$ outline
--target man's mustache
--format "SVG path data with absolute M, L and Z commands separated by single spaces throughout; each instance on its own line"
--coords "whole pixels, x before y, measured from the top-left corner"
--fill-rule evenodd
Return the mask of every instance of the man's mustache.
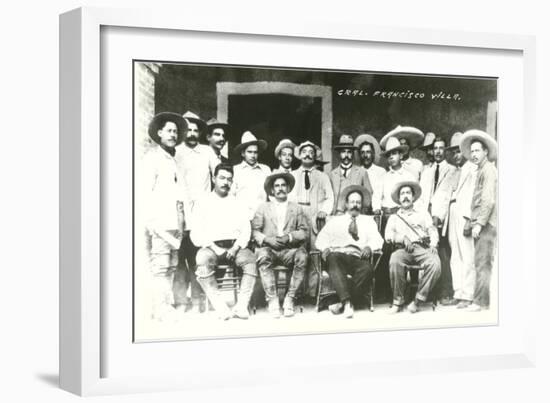
M 276 195 L 279 195 L 286 194 L 286 191 L 282 190 L 280 190 L 276 192 Z
M 354 206 L 349 210 L 354 211 L 358 211 L 360 210 L 358 206 Z
M 305 160 L 313 160 L 313 158 L 309 156 L 305 156 L 304 159 Z
M 409 202 L 412 200 L 408 198 L 405 198 L 401 201 L 404 202 Z
M 198 136 L 192 135 L 188 135 L 187 138 L 187 140 L 198 140 Z

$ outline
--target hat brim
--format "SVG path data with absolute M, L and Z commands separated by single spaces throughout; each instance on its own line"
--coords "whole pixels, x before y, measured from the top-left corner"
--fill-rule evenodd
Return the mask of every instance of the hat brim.
M 212 131 L 217 128 L 221 128 L 227 133 L 231 132 L 231 127 L 229 124 L 223 123 L 215 123 L 207 125 L 207 129 L 209 133 Z
M 349 194 L 353 192 L 360 192 L 362 195 L 362 200 L 363 208 L 367 208 L 371 206 L 372 198 L 370 193 L 366 187 L 358 185 L 351 185 L 344 188 L 341 193 L 339 197 L 339 205 L 345 205 L 346 199 Z
M 151 139 L 156 143 L 160 145 L 161 141 L 158 135 L 158 131 L 162 129 L 166 122 L 171 122 L 175 123 L 178 129 L 178 134 L 176 142 L 176 146 L 183 142 L 186 131 L 188 127 L 186 120 L 180 115 L 175 113 L 169 112 L 161 112 L 154 116 L 151 121 L 148 128 L 148 133 Z
M 297 146 L 294 143 L 290 142 L 287 142 L 277 145 L 274 151 L 275 158 L 278 158 L 280 153 L 282 149 L 287 148 L 291 148 L 293 151 L 293 156 L 294 154 L 294 150 L 295 150 Z
M 289 173 L 283 172 L 277 172 L 279 173 L 272 174 L 266 177 L 264 184 L 264 189 L 267 195 L 272 195 L 272 190 L 273 184 L 276 179 L 283 178 L 285 179 L 288 186 L 288 194 L 292 191 L 295 185 L 295 179 L 293 175 Z
M 296 158 L 300 159 L 300 154 L 301 150 L 305 147 L 310 147 L 314 148 L 315 152 L 316 155 L 320 153 L 321 153 L 321 148 L 313 143 L 308 142 L 308 143 L 297 146 L 294 151 L 294 154 Z
M 352 144 L 350 145 L 342 145 L 338 144 L 340 145 L 336 145 L 332 148 L 335 150 L 338 150 L 349 149 L 353 151 L 358 149 L 357 148 L 355 145 Z
M 487 146 L 488 150 L 487 158 L 491 161 L 495 161 L 498 157 L 498 146 L 496 140 L 487 134 L 476 130 L 471 132 L 465 132 L 461 140 L 460 149 L 464 157 L 470 160 L 471 158 L 471 144 L 475 141 L 480 141 Z
M 402 145 L 397 147 L 396 147 L 386 151 L 385 150 L 383 154 L 386 158 L 389 157 L 390 153 L 396 150 L 397 150 L 402 153 L 408 152 L 409 148 L 407 145 Z
M 414 193 L 412 202 L 413 203 L 419 199 L 422 193 L 422 190 L 419 182 L 413 181 L 404 181 L 396 184 L 393 189 L 391 195 L 392 200 L 397 204 L 400 205 L 399 198 L 399 193 L 402 187 L 407 186 L 412 187 Z
M 411 150 L 417 148 L 422 145 L 424 138 L 424 134 L 420 130 L 413 127 L 399 127 L 387 133 L 381 140 L 380 144 L 382 148 L 385 148 L 387 142 L 390 137 L 394 137 L 398 139 L 405 138 L 408 142 Z
M 245 150 L 248 146 L 253 145 L 257 145 L 260 152 L 261 151 L 265 151 L 267 147 L 267 142 L 264 140 L 259 139 L 253 141 L 242 143 L 236 146 L 235 146 L 234 150 L 233 150 L 235 154 L 240 154 L 242 150 Z
M 359 152 L 363 144 L 367 143 L 371 144 L 374 149 L 374 164 L 378 164 L 383 153 L 379 143 L 372 135 L 366 134 L 360 134 L 356 139 L 354 144 Z

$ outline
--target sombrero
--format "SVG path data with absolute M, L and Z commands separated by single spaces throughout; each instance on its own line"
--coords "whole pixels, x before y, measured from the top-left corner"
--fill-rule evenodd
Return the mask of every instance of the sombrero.
M 460 143 L 463 135 L 464 134 L 460 132 L 456 132 L 452 135 L 451 139 L 450 144 L 447 148 L 446 146 L 446 150 L 452 150 L 450 149 L 460 148 Z
M 267 147 L 267 142 L 261 139 L 257 139 L 255 135 L 251 131 L 247 131 L 242 134 L 241 143 L 234 147 L 234 153 L 239 155 L 241 151 L 246 149 L 249 145 L 257 145 L 259 150 L 260 151 L 264 151 Z
M 291 140 L 287 139 L 284 139 L 279 142 L 279 143 L 275 148 L 274 154 L 277 159 L 279 156 L 280 151 L 284 148 L 292 148 L 293 152 L 296 147 L 296 143 L 295 145 Z
M 216 118 L 212 118 L 206 122 L 207 128 L 208 128 L 208 132 L 211 133 L 214 129 L 218 128 L 222 128 L 224 130 L 226 134 L 231 130 L 231 126 L 227 123 L 221 122 L 216 119 Z
M 424 135 L 422 131 L 416 128 L 408 126 L 399 126 L 399 125 L 388 133 L 381 139 L 380 144 L 382 148 L 386 148 L 386 144 L 389 139 L 393 137 L 398 139 L 405 138 L 408 142 L 411 149 L 417 148 L 422 143 L 424 139 Z
M 339 143 L 334 146 L 333 149 L 336 150 L 347 149 L 356 150 L 357 148 L 354 143 L 353 138 L 351 135 L 346 134 L 342 134 L 339 139 Z
M 384 153 L 385 156 L 388 157 L 392 151 L 397 150 L 403 153 L 407 151 L 409 149 L 407 145 L 401 145 L 398 139 L 394 137 L 392 137 L 388 139 Z
M 369 191 L 364 186 L 356 185 L 351 185 L 344 188 L 339 196 L 339 200 L 338 205 L 342 205 L 345 204 L 348 195 L 353 192 L 360 192 L 362 195 L 363 204 L 363 208 L 368 208 L 371 204 L 371 195 Z
M 491 161 L 496 161 L 498 154 L 498 146 L 496 140 L 487 133 L 476 129 L 465 131 L 462 137 L 460 143 L 460 147 L 461 151 L 465 158 L 470 160 L 471 156 L 470 148 L 472 143 L 477 140 L 485 144 L 488 149 L 488 159 Z
M 354 145 L 358 148 L 356 149 L 360 150 L 363 144 L 367 143 L 371 144 L 374 150 L 374 163 L 378 165 L 382 152 L 381 148 L 378 142 L 372 135 L 368 134 L 360 134 L 355 140 Z
M 183 118 L 187 120 L 188 122 L 197 124 L 200 134 L 205 134 L 207 127 L 207 125 L 205 121 L 201 119 L 198 115 L 190 111 L 188 111 L 183 114 Z
M 187 129 L 187 124 L 181 115 L 175 113 L 169 112 L 161 112 L 154 116 L 151 121 L 148 128 L 148 133 L 152 140 L 158 144 L 160 144 L 160 139 L 158 135 L 158 130 L 161 130 L 167 122 L 172 122 L 177 125 L 178 130 L 178 134 L 177 138 L 176 143 L 179 144 L 183 141 L 185 132 Z
M 400 204 L 399 199 L 399 193 L 402 187 L 407 186 L 411 187 L 413 191 L 413 203 L 420 198 L 422 191 L 420 184 L 416 181 L 403 181 L 397 183 L 394 187 L 391 193 L 391 198 L 396 204 Z
M 296 158 L 300 158 L 300 155 L 301 149 L 307 146 L 310 146 L 314 148 L 316 154 L 314 158 L 316 158 L 318 154 L 322 153 L 321 152 L 321 148 L 312 142 L 308 140 L 304 142 L 303 142 L 298 146 L 295 148 L 294 153 L 294 154 Z
M 430 132 L 428 132 L 424 138 L 422 146 L 417 147 L 421 150 L 425 151 L 433 146 L 436 136 L 434 133 Z
M 274 181 L 279 178 L 284 178 L 288 186 L 288 193 L 291 192 L 295 185 L 295 179 L 293 175 L 289 173 L 283 172 L 279 172 L 270 175 L 266 177 L 264 184 L 264 189 L 267 195 L 272 195 L 272 189 Z

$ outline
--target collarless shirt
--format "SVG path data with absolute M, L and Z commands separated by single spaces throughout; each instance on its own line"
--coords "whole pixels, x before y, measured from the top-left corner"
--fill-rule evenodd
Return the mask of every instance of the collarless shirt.
M 419 241 L 421 237 L 430 237 L 430 246 L 437 246 L 439 238 L 437 230 L 433 224 L 432 218 L 428 212 L 423 210 L 421 212 L 414 207 L 409 210 L 399 209 L 396 214 L 389 217 L 386 227 L 385 234 L 386 241 L 390 242 L 403 243 L 405 235 L 411 242 Z M 402 217 L 409 225 L 408 225 L 400 218 L 398 216 Z
M 225 197 L 220 197 L 216 192 L 211 192 L 200 200 L 197 204 L 195 210 L 195 217 L 201 225 L 194 225 L 191 231 L 191 239 L 196 246 L 201 247 L 207 247 L 216 241 L 232 239 L 236 239 L 236 244 L 242 248 L 246 248 L 251 236 L 251 228 L 246 209 L 230 194 Z
M 356 221 L 358 232 L 358 240 L 353 239 L 349 231 L 349 227 L 353 217 L 348 213 L 337 216 L 331 216 L 318 235 L 315 244 L 317 249 L 322 251 L 329 248 L 334 251 L 349 254 L 360 257 L 362 251 L 366 246 L 370 247 L 373 251 L 379 249 L 383 246 L 383 239 L 374 220 L 371 216 L 363 215 L 357 215 Z
M 258 163 L 253 166 L 250 165 L 244 161 L 234 167 L 234 176 L 232 188 L 232 192 L 238 201 L 244 205 L 248 210 L 249 219 L 252 219 L 257 208 L 261 203 L 267 200 L 267 196 L 264 189 L 264 183 L 267 176 L 270 175 L 271 171 L 269 167 L 263 164 Z
M 275 201 L 272 202 L 275 210 L 276 215 L 277 229 L 277 235 L 279 236 L 283 236 L 284 234 L 284 229 L 286 221 L 286 218 L 288 206 L 288 200 L 284 202 L 279 202 L 275 200 Z

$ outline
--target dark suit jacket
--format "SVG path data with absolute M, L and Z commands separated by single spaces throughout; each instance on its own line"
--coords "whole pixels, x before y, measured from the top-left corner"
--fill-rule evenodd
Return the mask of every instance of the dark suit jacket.
M 298 247 L 304 243 L 308 238 L 309 234 L 309 229 L 308 220 L 301 206 L 296 203 L 289 201 L 286 214 L 286 218 L 284 228 L 284 235 L 290 234 L 292 238 L 291 247 Z M 277 219 L 275 210 L 273 206 L 275 202 L 264 202 L 258 208 L 252 221 L 252 234 L 253 238 L 258 245 L 262 244 L 264 238 L 268 236 L 273 237 L 278 235 L 277 226 Z

